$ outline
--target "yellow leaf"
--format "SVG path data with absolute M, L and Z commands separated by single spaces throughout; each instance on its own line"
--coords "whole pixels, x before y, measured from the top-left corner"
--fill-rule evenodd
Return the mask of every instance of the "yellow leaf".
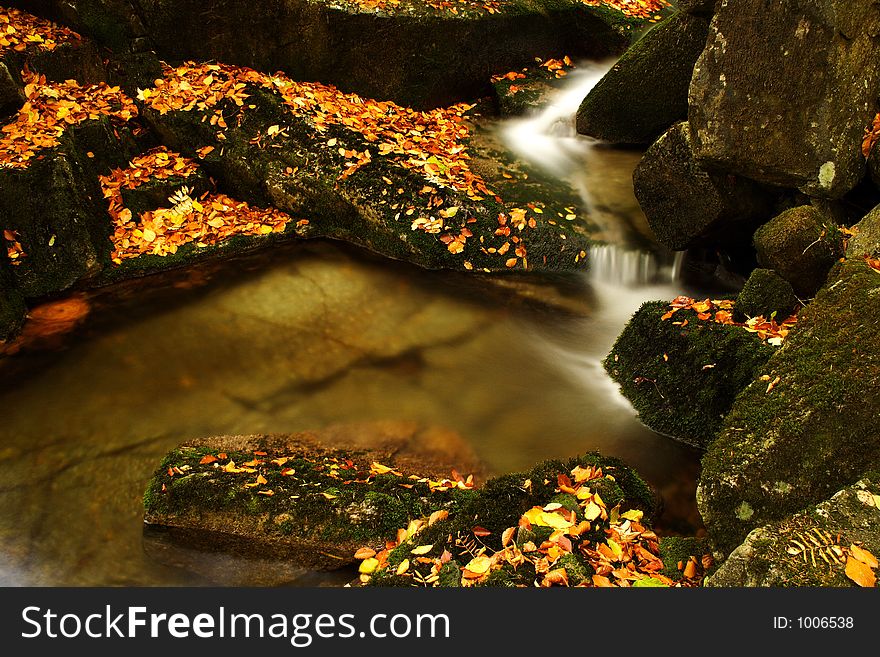
M 588 520 L 592 521 L 598 518 L 601 514 L 601 507 L 600 507 L 592 501 L 590 501 L 584 511 L 584 517 Z
M 852 544 L 850 550 L 854 558 L 874 569 L 878 568 L 878 560 L 872 553 L 856 545 Z
M 146 227 L 143 231 L 143 239 L 148 243 L 153 242 L 156 238 L 156 233 L 152 230 Z
M 256 480 L 257 485 L 258 484 L 264 484 L 268 483 L 265 477 L 264 478 L 262 474 L 259 474 Z
M 614 540 L 610 538 L 606 540 L 606 543 L 611 549 L 618 560 L 622 557 L 622 549 L 620 545 Z
M 481 575 L 487 572 L 491 566 L 491 558 L 484 556 L 479 556 L 472 559 L 465 567 L 466 570 L 476 574 Z
M 331 500 L 336 499 L 336 495 L 325 492 L 320 493 L 328 500 Z
M 379 561 L 375 558 L 368 558 L 361 562 L 358 570 L 362 574 L 371 574 L 377 569 L 379 565 Z
M 397 575 L 401 575 L 407 572 L 408 568 L 409 570 L 410 563 L 408 559 L 404 559 L 397 568 L 396 573 Z
M 438 510 L 433 512 L 430 516 L 428 521 L 428 525 L 430 526 L 437 522 L 447 519 L 450 513 L 446 510 Z
M 418 555 L 423 555 L 428 553 L 434 548 L 433 543 L 428 545 L 424 545 L 418 546 L 411 551 L 411 554 Z
M 371 465 L 371 470 L 376 474 L 384 474 L 388 473 L 393 472 L 393 469 L 389 467 L 374 461 Z
M 643 516 L 643 511 L 635 509 L 632 509 L 620 515 L 620 517 L 636 522 L 640 522 Z
M 872 569 L 866 564 L 858 560 L 851 556 L 848 556 L 845 568 L 846 576 L 862 587 L 874 587 L 876 583 L 876 577 Z

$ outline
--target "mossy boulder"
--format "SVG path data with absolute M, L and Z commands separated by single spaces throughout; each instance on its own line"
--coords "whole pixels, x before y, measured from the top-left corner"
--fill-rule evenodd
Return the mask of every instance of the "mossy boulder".
M 694 14 L 707 16 L 711 17 L 715 10 L 717 0 L 678 0 L 674 3 L 680 11 Z
M 0 257 L 0 343 L 16 335 L 24 322 L 26 310 L 23 298 L 15 285 L 4 252 Z
M 663 536 L 660 541 L 660 555 L 664 565 L 663 574 L 676 581 L 681 580 L 688 562 L 693 558 L 699 561 L 710 552 L 710 547 L 707 539 L 700 537 L 678 536 Z
M 520 187 L 536 194 L 527 198 L 509 200 L 494 195 L 471 196 L 461 189 L 439 182 L 422 168 L 404 167 L 392 158 L 376 154 L 376 142 L 357 130 L 357 126 L 331 126 L 322 132 L 316 129 L 312 118 L 290 112 L 277 94 L 251 84 L 246 87 L 247 104 L 241 108 L 226 100 L 222 106 L 228 127 L 220 141 L 209 119 L 214 111 L 173 110 L 162 113 L 145 105 L 141 115 L 165 145 L 189 157 L 200 157 L 202 166 L 223 190 L 240 199 L 261 207 L 271 205 L 308 224 L 297 235 L 307 237 L 328 237 L 350 241 L 387 257 L 404 260 L 428 268 L 491 272 L 530 271 L 570 271 L 586 268 L 592 227 L 584 218 L 573 215 L 555 195 L 522 182 Z M 506 161 L 483 162 L 487 185 L 506 184 L 501 174 L 507 168 Z M 352 153 L 370 151 L 374 154 L 351 173 L 346 173 Z M 518 215 L 531 219 L 520 228 L 500 224 Z M 438 223 L 437 229 L 418 228 L 417 221 L 426 222 Z M 215 149 L 202 159 L 198 150 L 211 145 Z M 448 241 L 461 235 L 461 249 Z M 538 205 L 539 211 L 528 210 L 528 204 Z M 448 208 L 455 214 L 442 218 Z M 466 140 L 461 143 L 463 149 L 472 145 Z
M 790 283 L 797 294 L 804 299 L 812 297 L 825 282 L 830 269 L 843 254 L 842 236 L 836 225 L 813 206 L 800 206 L 781 213 L 759 228 L 753 238 L 758 260 L 762 267 L 773 270 Z
M 875 37 L 880 27 L 880 8 L 871 0 L 780 0 L 769 12 L 767 0 L 742 0 L 718 3 L 705 49 L 696 65 L 690 89 L 689 118 L 698 162 L 771 184 L 797 188 L 812 196 L 839 199 L 859 183 L 866 169 L 860 149 L 864 131 L 877 112 L 876 88 L 880 85 L 880 47 Z
M 853 557 L 853 545 L 876 555 L 880 554 L 880 473 L 875 472 L 833 495 L 830 499 L 782 520 L 769 523 L 751 531 L 742 544 L 735 549 L 715 573 L 706 579 L 705 585 L 713 587 L 794 587 L 798 586 L 821 587 L 857 587 L 856 583 L 846 575 L 846 562 Z
M 691 133 L 687 122 L 680 122 L 673 126 L 651 145 L 633 173 L 634 192 L 658 241 L 673 250 L 681 250 L 701 245 L 722 243 L 734 239 L 741 239 L 740 235 L 764 221 L 769 214 L 773 197 L 760 185 L 744 178 L 713 172 L 702 167 L 693 157 Z
M 880 384 L 880 318 L 877 314 L 880 277 L 862 257 L 864 251 L 875 252 L 880 246 L 876 209 L 865 220 L 859 249 L 834 268 L 828 283 L 800 313 L 798 323 L 782 346 L 761 370 L 777 383 L 769 393 L 764 381 L 755 381 L 742 392 L 732 407 L 719 436 L 704 457 L 698 491 L 698 505 L 716 549 L 725 555 L 734 549 L 752 529 L 799 511 L 807 504 L 816 503 L 857 480 L 864 471 L 880 466 L 880 436 L 876 424 L 880 402 L 874 392 Z
M 694 65 L 703 50 L 709 28 L 709 20 L 703 17 L 680 12 L 671 16 L 648 32 L 629 49 L 584 99 L 576 114 L 577 132 L 616 144 L 650 144 L 675 123 L 687 118 L 689 87 Z
M 431 491 L 427 479 L 449 478 L 454 467 L 481 477 L 484 470 L 467 445 L 454 434 L 430 431 L 414 423 L 386 423 L 335 426 L 322 431 L 285 435 L 225 436 L 190 442 L 170 452 L 157 469 L 144 495 L 145 523 L 166 528 L 170 538 L 183 546 L 285 559 L 300 566 L 321 569 L 336 569 L 352 562 L 354 553 L 360 546 L 390 539 L 411 520 L 448 507 L 464 490 Z
M 494 6 L 492 14 L 479 4 L 457 3 L 441 6 L 413 0 L 374 6 L 352 1 L 332 2 L 325 0 L 220 0 L 213 2 L 208 15 L 201 0 L 148 0 L 135 3 L 128 0 L 59 0 L 54 3 L 73 26 L 107 46 L 122 51 L 135 39 L 143 38 L 166 60 L 218 60 L 268 71 L 283 70 L 298 79 L 326 81 L 360 94 L 419 107 L 438 106 L 488 93 L 490 76 L 530 64 L 534 57 L 603 57 L 623 51 L 641 22 L 606 6 L 594 7 L 572 0 L 505 1 Z
M 759 268 L 753 270 L 736 300 L 735 307 L 735 319 L 742 322 L 747 318 L 762 316 L 767 319 L 775 316 L 779 322 L 788 317 L 797 305 L 798 301 L 791 284 L 772 270 Z
M 556 493 L 559 475 L 569 475 L 574 468 L 601 468 L 604 477 L 588 481 L 590 489 L 599 493 L 608 510 L 620 504 L 619 513 L 632 509 L 642 511 L 647 524 L 657 511 L 656 498 L 652 490 L 636 472 L 617 459 L 593 453 L 569 459 L 544 461 L 527 472 L 513 473 L 490 479 L 484 486 L 457 498 L 448 518 L 423 529 L 394 548 L 388 556 L 387 567 L 374 573 L 369 582 L 370 586 L 412 586 L 414 579 L 409 575 L 397 575 L 397 567 L 406 559 L 412 559 L 412 550 L 419 546 L 430 546 L 430 551 L 424 553 L 427 558 L 437 558 L 447 550 L 452 558 L 440 571 L 438 585 L 442 587 L 456 587 L 461 585 L 461 570 L 482 546 L 490 553 L 502 551 L 502 533 L 509 528 L 516 527 L 523 513 L 535 507 L 556 503 L 579 513 L 577 501 L 573 496 Z M 511 587 L 533 586 L 536 575 L 534 563 L 527 561 L 516 569 L 507 565 L 491 574 L 480 586 Z M 589 579 L 594 570 L 581 553 L 570 553 L 561 557 L 553 568 L 565 568 L 570 585 L 576 585 Z M 528 531 L 520 531 L 516 540 L 521 545 L 529 541 L 539 545 L 553 533 L 552 527 L 534 526 Z M 583 538 L 590 540 L 604 540 L 606 523 L 595 522 L 595 526 Z M 478 544 L 474 541 L 472 533 L 474 527 L 482 528 Z
M 705 448 L 717 435 L 723 420 L 740 391 L 753 381 L 775 350 L 754 334 L 739 327 L 701 320 L 693 310 L 680 310 L 666 320 L 661 319 L 669 309 L 667 302 L 657 301 L 644 304 L 634 315 L 621 334 L 604 362 L 606 369 L 639 414 L 640 420 L 653 430 L 698 447 Z

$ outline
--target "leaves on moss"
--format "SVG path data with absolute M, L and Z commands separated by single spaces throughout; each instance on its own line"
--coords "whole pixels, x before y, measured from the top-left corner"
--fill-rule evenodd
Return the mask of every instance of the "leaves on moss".
M 670 303 L 670 309 L 660 317 L 662 322 L 674 318 L 675 314 L 682 310 L 690 310 L 696 313 L 698 321 L 712 321 L 719 324 L 740 327 L 749 332 L 757 334 L 761 339 L 774 346 L 781 346 L 785 339 L 797 322 L 797 315 L 793 314 L 781 322 L 777 322 L 774 316 L 768 320 L 762 316 L 750 318 L 743 322 L 734 322 L 733 315 L 734 302 L 730 300 L 713 300 L 707 299 L 700 301 L 684 296 L 679 296 Z M 674 321 L 673 324 L 684 327 L 690 321 L 686 319 L 681 321 Z
M 0 7 L 0 56 L 9 51 L 22 52 L 32 48 L 50 51 L 55 49 L 59 44 L 77 42 L 82 39 L 76 32 L 64 27 L 14 8 Z

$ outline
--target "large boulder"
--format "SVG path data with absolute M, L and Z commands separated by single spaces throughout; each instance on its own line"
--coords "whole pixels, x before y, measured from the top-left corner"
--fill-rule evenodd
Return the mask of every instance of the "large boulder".
M 880 275 L 863 256 L 880 250 L 880 207 L 860 222 L 860 241 L 850 245 L 846 260 L 835 267 L 827 284 L 800 314 L 797 325 L 781 349 L 762 368 L 773 384 L 756 380 L 743 391 L 734 404 L 720 434 L 703 459 L 697 499 L 700 510 L 716 549 L 725 555 L 734 549 L 752 529 L 801 510 L 805 505 L 818 502 L 857 480 L 861 474 L 880 465 L 880 434 L 876 425 L 880 401 L 873 392 L 880 384 L 880 321 L 877 299 L 880 294 Z
M 832 266 L 843 254 L 842 236 L 836 225 L 813 206 L 800 206 L 783 212 L 759 228 L 754 235 L 754 244 L 758 260 L 762 267 L 773 270 L 792 285 L 795 292 L 804 299 L 812 297 L 824 283 Z
M 16 334 L 24 322 L 26 309 L 22 296 L 14 284 L 14 279 L 9 271 L 5 252 L 1 252 L 0 257 L 0 342 L 5 341 Z M 2 244 L 6 247 L 6 239 Z
M 783 520 L 770 523 L 751 531 L 742 545 L 735 549 L 715 573 L 706 579 L 705 585 L 715 587 L 786 587 L 799 586 L 822 587 L 841 587 L 870 586 L 876 579 L 877 561 L 875 555 L 880 555 L 880 473 L 873 473 L 815 506 Z
M 692 308 L 683 308 L 671 313 L 668 302 L 647 302 L 633 317 L 619 337 L 604 363 L 606 369 L 638 412 L 640 420 L 653 430 L 704 449 L 715 437 L 737 394 L 754 379 L 774 351 L 755 334 L 736 326 L 714 322 L 715 309 L 707 309 L 703 320 Z
M 709 23 L 707 18 L 678 12 L 652 29 L 630 48 L 584 99 L 576 115 L 577 132 L 616 144 L 650 144 L 675 122 L 687 118 L 688 91 L 695 63 L 705 47 Z
M 713 172 L 700 165 L 693 156 L 691 132 L 687 122 L 680 122 L 673 126 L 650 147 L 633 173 L 633 179 L 635 194 L 659 242 L 674 250 L 681 250 L 707 243 L 719 243 L 754 226 L 765 220 L 769 212 L 771 197 L 763 188 L 753 181 L 733 175 Z
M 836 199 L 851 191 L 862 178 L 866 167 L 860 149 L 864 131 L 877 111 L 876 89 L 880 83 L 880 54 L 876 36 L 880 28 L 880 7 L 871 0 L 744 0 L 718 4 L 706 48 L 695 67 L 691 86 L 689 120 L 693 132 L 694 152 L 699 162 L 772 184 L 794 187 L 813 195 Z
M 156 471 L 144 495 L 145 523 L 166 528 L 172 539 L 184 546 L 280 558 L 304 567 L 336 569 L 352 562 L 358 547 L 390 539 L 411 520 L 449 506 L 454 498 L 471 487 L 453 479 L 453 469 L 480 476 L 484 470 L 470 449 L 458 435 L 405 422 L 333 426 L 321 431 L 282 435 L 225 436 L 193 441 L 170 451 Z
M 437 106 L 487 93 L 491 75 L 529 65 L 535 57 L 550 58 L 566 55 L 598 58 L 622 52 L 645 19 L 631 17 L 610 6 L 590 6 L 577 0 L 540 0 L 530 3 L 402 3 L 387 1 L 338 3 L 325 0 L 217 0 L 206 16 L 202 0 L 53 0 L 57 15 L 100 43 L 119 51 L 145 40 L 166 60 L 218 60 L 268 71 L 283 70 L 297 79 L 330 82 L 360 94 L 420 107 Z

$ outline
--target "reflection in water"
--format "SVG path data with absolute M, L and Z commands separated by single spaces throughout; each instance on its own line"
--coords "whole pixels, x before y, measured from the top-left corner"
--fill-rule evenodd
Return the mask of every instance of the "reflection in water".
M 96 310 L 65 351 L 21 354 L 0 370 L 0 584 L 96 585 L 205 583 L 204 579 L 159 565 L 143 555 L 140 494 L 165 451 L 188 438 L 229 433 L 292 432 L 350 420 L 401 419 L 447 426 L 464 436 L 495 473 L 524 469 L 545 458 L 568 456 L 594 449 L 628 460 L 662 492 L 667 505 L 666 528 L 687 531 L 699 522 L 693 503 L 697 453 L 644 428 L 601 368 L 601 361 L 631 313 L 646 299 L 675 296 L 673 260 L 668 254 L 638 252 L 648 233 L 632 194 L 630 178 L 637 154 L 606 151 L 568 133 L 540 139 L 532 126 L 531 156 L 567 151 L 564 171 L 577 173 L 573 184 L 590 191 L 588 202 L 618 246 L 596 250 L 592 278 L 574 281 L 593 309 L 578 316 L 547 307 L 535 310 L 513 302 L 511 291 L 487 295 L 485 284 L 449 274 L 428 272 L 328 243 L 296 245 L 226 265 L 203 287 L 135 296 Z M 213 582 L 226 583 L 220 561 Z

